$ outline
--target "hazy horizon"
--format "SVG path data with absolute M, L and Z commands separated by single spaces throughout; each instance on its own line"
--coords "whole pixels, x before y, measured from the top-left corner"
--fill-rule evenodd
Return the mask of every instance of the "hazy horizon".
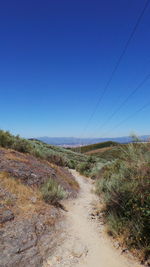
M 145 136 L 150 135 L 150 132 L 144 133 L 138 134 L 140 133 L 130 132 L 129 134 L 125 135 L 108 136 L 103 136 L 105 137 L 99 136 L 91 136 L 93 137 L 88 136 L 84 137 L 76 136 L 57 136 L 43 135 L 39 136 L 41 135 L 33 136 L 35 135 L 26 135 L 28 136 L 23 135 L 19 134 L 21 133 L 15 132 L 10 131 L 12 130 L 6 129 L 5 130 L 8 131 L 13 134 L 16 135 L 18 135 L 24 138 L 36 138 L 34 139 L 43 138 L 68 138 L 83 139 L 98 139 L 102 138 L 100 139 L 113 138 L 129 137 L 133 135 L 135 135 L 140 137 L 141 136 Z M 1 130 L 4 130 L 4 129 L 1 128 Z

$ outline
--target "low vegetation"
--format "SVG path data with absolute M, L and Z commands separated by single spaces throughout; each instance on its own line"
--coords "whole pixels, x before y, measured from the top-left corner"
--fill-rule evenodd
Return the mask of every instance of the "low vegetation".
M 52 249 L 56 246 L 58 236 L 62 230 L 62 226 L 57 225 L 57 232 L 55 227 L 62 214 L 58 208 L 65 209 L 59 200 L 67 197 L 70 198 L 76 197 L 79 187 L 78 183 L 66 167 L 75 168 L 79 163 L 86 162 L 88 157 L 59 147 L 51 146 L 37 140 L 29 140 L 16 136 L 4 131 L 0 130 L 0 226 L 2 227 L 1 236 L 1 262 L 2 266 L 41 266 L 47 255 L 52 253 Z
M 91 155 L 87 158 L 86 162 L 80 163 L 76 166 L 76 170 L 81 174 L 85 176 L 90 177 L 93 179 L 96 179 L 98 172 L 106 165 L 104 164 L 108 164 L 108 161 L 101 158 L 102 159 L 100 159 L 95 156 Z
M 104 142 L 88 145 L 75 148 L 72 149 L 73 151 L 83 153 L 87 153 L 87 152 L 103 148 L 112 147 L 117 146 L 118 144 L 117 142 L 110 141 Z
M 58 182 L 51 178 L 50 177 L 42 187 L 41 190 L 43 198 L 45 201 L 45 202 L 54 204 L 54 205 L 58 203 L 58 201 L 59 201 L 67 197 L 67 193 L 63 188 L 62 186 L 58 184 Z
M 9 167 L 10 171 L 16 166 L 12 174 L 18 178 L 21 169 L 25 170 L 22 174 L 24 183 L 31 183 L 26 175 L 27 171 L 34 183 L 39 184 L 38 191 L 23 184 L 18 180 L 11 178 L 4 173 L 0 173 L 0 182 L 4 189 L 6 188 L 12 195 L 15 194 L 19 202 L 17 202 L 19 207 L 30 207 L 31 195 L 35 196 L 37 202 L 42 203 L 47 202 L 55 205 L 62 199 L 67 197 L 73 191 L 75 196 L 78 191 L 79 186 L 65 167 L 74 168 L 82 174 L 96 180 L 95 186 L 97 194 L 102 197 L 103 201 L 104 218 L 108 226 L 108 232 L 115 237 L 120 239 L 123 244 L 132 250 L 139 251 L 142 259 L 147 260 L 150 253 L 150 196 L 150 145 L 146 143 L 144 144 L 136 142 L 130 144 L 122 145 L 112 142 L 108 142 L 82 147 L 81 150 L 82 154 L 71 150 L 49 145 L 37 140 L 28 140 L 12 135 L 8 132 L 0 131 L 0 147 L 7 148 L 8 154 L 5 149 L 1 149 L 1 159 L 7 162 L 7 168 L 2 164 L 1 168 L 5 171 Z M 6 203 L 3 204 L 11 205 L 10 200 L 5 198 Z M 96 151 L 90 155 L 84 155 L 89 151 Z M 30 167 L 34 173 L 30 174 Z M 44 173 L 46 178 L 42 179 Z M 23 154 L 16 152 L 17 151 L 22 152 Z M 22 205 L 23 202 L 28 205 Z M 111 148 L 105 150 L 103 148 Z M 34 203 L 31 207 L 34 208 Z
M 88 176 L 96 180 L 95 185 L 96 193 L 100 196 L 103 203 L 103 209 L 104 219 L 107 225 L 108 233 L 118 239 L 120 243 L 139 255 L 142 260 L 146 261 L 150 254 L 150 209 L 150 143 L 141 143 L 134 136 L 133 141 L 135 142 L 128 144 L 112 144 L 106 149 L 104 149 L 105 145 L 98 149 L 97 143 L 94 148 L 90 146 L 83 147 L 84 153 L 90 154 L 86 162 L 78 164 L 77 169 L 81 174 Z
M 95 162 L 92 157 L 89 157 L 87 161 L 82 163 L 82 162 L 78 164 L 76 168 L 78 172 L 82 174 L 83 175 L 87 176 L 91 176 L 90 173 L 91 173 L 91 169 L 93 168 Z
M 127 245 L 131 250 L 136 249 L 142 251 L 141 255 L 143 256 L 146 261 L 150 252 L 150 234 L 149 236 L 150 228 L 150 155 L 150 150 L 147 144 L 129 144 L 119 148 L 119 158 L 114 160 L 112 163 L 106 166 L 99 172 L 98 176 L 98 180 L 96 182 L 96 193 L 103 196 L 104 202 L 104 209 L 105 219 L 108 225 L 108 232 L 116 237 L 121 237 L 123 244 Z
M 29 153 L 29 154 L 44 160 L 46 160 L 57 165 L 71 168 L 75 168 L 79 162 L 86 162 L 87 158 L 87 156 L 59 147 L 49 145 L 41 141 L 40 141 L 33 139 L 34 140 L 29 140 L 22 138 L 18 136 L 15 136 L 11 134 L 7 131 L 0 130 L 0 146 L 6 148 L 13 149 L 20 152 L 25 153 Z
M 79 189 L 79 185 L 69 171 L 65 167 L 74 168 L 80 163 L 85 162 L 88 157 L 63 148 L 59 147 L 52 146 L 37 140 L 29 140 L 16 136 L 4 131 L 0 130 L 0 165 L 1 173 L 8 173 L 8 178 L 4 180 L 4 175 L 2 175 L 1 183 L 6 181 L 5 185 L 9 186 L 9 183 L 15 189 L 16 184 L 16 191 L 18 187 L 21 193 L 23 188 L 24 192 L 27 192 L 31 193 L 32 189 L 29 185 L 37 187 L 37 192 L 40 192 L 41 198 L 48 203 L 55 204 L 60 200 L 68 196 L 75 197 Z M 21 194 L 17 197 L 21 200 Z M 7 189 L 11 191 L 11 186 Z

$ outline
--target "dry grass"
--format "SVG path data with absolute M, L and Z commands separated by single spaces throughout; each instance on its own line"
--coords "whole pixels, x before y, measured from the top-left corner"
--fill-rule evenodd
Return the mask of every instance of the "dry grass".
M 60 178 L 71 186 L 71 188 L 78 191 L 79 189 L 79 185 L 75 179 L 71 179 L 71 177 L 70 177 L 65 174 L 64 173 L 59 166 L 58 166 L 53 163 L 47 162 L 48 165 L 54 169 L 55 169 L 55 170 L 57 174 Z
M 79 185 L 75 179 L 74 180 L 72 176 L 71 178 L 71 174 L 70 177 L 68 176 L 64 173 L 63 172 L 57 165 L 56 169 L 58 176 L 64 181 L 70 185 L 72 189 L 77 190 L 79 190 Z
M 104 152 L 112 149 L 112 147 L 104 147 L 106 148 L 102 148 L 90 151 L 89 151 L 84 154 L 88 155 L 100 153 L 103 153 Z
M 25 158 L 18 156 L 17 156 L 12 152 L 14 151 L 9 151 L 5 154 L 5 158 L 9 160 L 13 160 L 21 162 L 25 163 L 23 162 L 28 162 L 28 160 L 24 157 Z
M 10 193 L 10 195 L 12 194 L 15 198 L 8 197 L 4 197 L 1 203 L 7 206 L 11 206 L 12 207 L 14 212 L 18 214 L 27 213 L 29 212 L 32 213 L 39 210 L 43 205 L 47 205 L 42 201 L 42 197 L 41 194 L 38 189 L 34 189 L 28 186 L 23 184 L 18 180 L 9 176 L 7 173 L 0 173 L 0 185 L 5 191 Z M 33 200 L 34 198 L 35 202 Z
M 45 160 L 42 162 L 44 162 L 50 166 L 51 168 L 56 169 L 59 167 L 55 164 L 50 162 L 49 162 Z

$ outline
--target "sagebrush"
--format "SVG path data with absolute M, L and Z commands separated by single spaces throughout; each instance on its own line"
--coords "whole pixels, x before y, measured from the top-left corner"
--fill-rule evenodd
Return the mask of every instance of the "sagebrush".
M 83 163 L 87 161 L 88 157 L 88 156 L 77 153 L 67 149 L 50 145 L 47 144 L 41 141 L 33 139 L 28 140 L 28 139 L 21 138 L 20 136 L 15 136 L 11 134 L 7 131 L 0 130 L 0 146 L 6 148 L 13 149 L 20 152 L 24 153 L 28 153 L 43 160 L 46 160 L 57 165 L 72 168 L 76 168 L 76 167 L 79 163 Z
M 45 200 L 45 202 L 53 204 L 57 204 L 58 202 L 59 201 L 67 197 L 67 193 L 63 188 L 62 186 L 57 183 L 58 182 L 51 178 L 49 178 L 42 187 L 41 190 L 42 195 L 44 200 Z
M 150 250 L 150 203 L 150 152 L 149 148 L 147 144 L 130 144 L 125 146 L 121 149 L 120 159 L 116 160 L 111 164 L 104 167 L 103 174 L 98 176 L 99 178 L 96 183 L 96 191 L 98 195 L 103 195 L 104 202 L 105 206 L 105 218 L 108 225 L 108 230 L 112 235 L 117 236 L 122 236 L 124 244 L 131 248 L 141 249 L 145 258 L 147 258 Z

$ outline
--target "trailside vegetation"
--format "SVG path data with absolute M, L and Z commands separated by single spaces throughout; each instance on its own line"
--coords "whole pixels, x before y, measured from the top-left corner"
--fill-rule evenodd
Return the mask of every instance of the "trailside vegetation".
M 43 185 L 41 189 L 42 196 L 45 201 L 46 202 L 51 204 L 51 203 L 55 205 L 61 200 L 67 197 L 67 193 L 59 183 L 58 185 L 58 182 L 51 178 L 49 178 Z
M 77 153 L 70 150 L 65 149 L 61 147 L 57 147 L 55 146 L 49 145 L 41 141 L 35 140 L 28 140 L 17 135 L 17 136 L 12 135 L 12 134 L 7 131 L 0 130 L 0 146 L 5 148 L 12 149 L 24 153 L 29 153 L 29 154 L 44 160 L 46 160 L 57 165 L 67 167 L 73 169 L 80 163 L 85 163 L 88 158 L 88 156 Z
M 99 172 L 97 181 L 96 182 L 96 192 L 99 196 L 103 196 L 105 221 L 108 223 L 108 232 L 115 237 L 121 237 L 122 242 L 130 249 L 140 250 L 142 259 L 147 260 L 150 254 L 150 206 L 150 149 L 148 144 L 132 144 L 134 143 L 118 148 L 120 149 L 119 158 L 114 161 L 110 164 L 106 166 Z

